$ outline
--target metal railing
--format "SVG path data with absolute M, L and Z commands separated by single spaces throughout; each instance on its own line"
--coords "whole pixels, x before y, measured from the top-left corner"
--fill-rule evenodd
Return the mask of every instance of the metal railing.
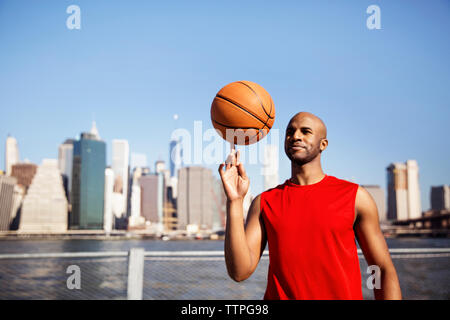
M 41 253 L 28 253 L 0 254 L 0 299 L 128 299 L 132 300 L 149 299 L 261 299 L 265 291 L 268 262 L 268 251 L 264 252 L 257 270 L 248 280 L 237 284 L 229 278 L 226 271 L 223 251 L 145 251 L 141 248 L 135 248 L 128 251 Z M 391 257 L 395 260 L 414 259 L 409 261 L 424 259 L 450 258 L 450 248 L 403 248 L 401 249 L 390 249 Z M 449 299 L 449 294 L 444 287 L 436 296 Z M 364 290 L 365 298 L 371 298 L 371 292 Z M 361 250 L 358 250 L 359 259 L 364 260 Z M 366 267 L 362 262 L 361 271 L 363 275 Z M 450 259 L 443 259 L 448 263 Z M 401 266 L 401 262 L 395 262 Z

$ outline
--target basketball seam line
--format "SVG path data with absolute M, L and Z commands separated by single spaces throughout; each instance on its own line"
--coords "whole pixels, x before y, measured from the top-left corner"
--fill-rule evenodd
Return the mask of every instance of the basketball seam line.
M 274 119 L 270 116 L 270 114 L 267 114 L 267 113 L 261 99 L 258 94 L 254 91 L 252 87 L 241 81 L 239 81 L 237 82 L 242 84 L 251 90 L 255 95 L 259 101 L 263 110 L 268 117 L 265 123 L 264 124 L 263 128 L 266 127 L 270 130 L 267 124 L 270 119 Z M 272 106 L 273 102 L 271 98 L 271 107 L 270 112 L 271 114 L 272 108 Z
M 261 133 L 262 130 L 264 130 L 264 127 L 261 129 L 256 128 L 252 127 L 231 127 L 220 123 L 213 119 L 211 120 L 218 124 L 224 127 L 231 129 L 254 129 L 258 131 L 259 132 L 255 135 L 254 135 L 251 137 L 246 136 L 250 141 L 250 138 L 258 137 Z M 237 138 L 236 136 L 233 138 Z M 216 130 L 218 130 L 217 128 Z M 259 141 L 259 138 L 258 139 Z
M 226 101 L 234 105 L 240 109 L 246 112 L 262 123 L 264 126 L 266 123 L 254 114 L 246 109 L 245 108 L 234 101 L 230 99 L 219 94 L 217 94 L 216 97 Z
M 261 105 L 263 110 L 267 116 L 271 119 L 273 118 L 267 113 L 267 111 L 265 109 L 264 105 L 261 99 L 257 93 L 256 93 L 252 87 L 241 81 L 238 81 L 238 83 L 240 83 L 250 89 L 255 95 L 258 99 Z M 271 107 L 270 112 L 271 114 L 272 108 L 272 107 Z
M 249 127 L 235 127 L 223 124 L 219 122 L 214 119 L 211 120 L 218 124 L 224 127 L 231 129 L 254 129 L 259 131 L 264 129 L 263 128 Z

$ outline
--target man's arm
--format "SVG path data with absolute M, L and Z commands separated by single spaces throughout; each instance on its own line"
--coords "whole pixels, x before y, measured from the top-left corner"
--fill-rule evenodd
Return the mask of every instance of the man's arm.
M 228 273 L 232 279 L 239 282 L 248 278 L 255 271 L 266 244 L 266 239 L 263 221 L 260 212 L 260 194 L 253 201 L 249 209 L 246 225 L 244 229 L 243 208 L 242 200 L 232 201 L 227 201 L 227 222 L 225 238 L 225 257 Z
M 233 148 L 229 156 L 229 160 L 227 164 L 224 163 L 219 166 L 219 172 L 227 199 L 227 217 L 225 239 L 225 257 L 228 274 L 236 281 L 242 281 L 246 279 L 253 273 L 256 268 L 266 244 L 266 240 L 263 222 L 260 213 L 260 196 L 256 197 L 253 201 L 249 209 L 246 226 L 244 228 L 243 207 L 243 200 L 248 190 L 250 181 L 246 174 L 243 163 L 239 162 L 239 150 L 236 154 Z
M 359 187 L 357 192 L 355 204 L 356 214 L 356 219 L 354 224 L 354 228 L 357 239 L 368 265 L 375 265 L 379 267 L 381 272 L 381 289 L 374 288 L 375 299 L 379 300 L 386 299 L 402 299 L 401 292 L 396 271 L 391 259 L 386 242 L 380 228 L 379 224 L 377 208 L 375 202 L 369 193 L 363 187 Z

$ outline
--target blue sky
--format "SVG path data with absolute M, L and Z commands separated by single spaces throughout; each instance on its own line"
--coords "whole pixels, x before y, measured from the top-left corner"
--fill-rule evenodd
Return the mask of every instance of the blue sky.
M 392 162 L 415 159 L 419 162 L 423 209 L 429 208 L 429 186 L 450 183 L 450 148 L 447 140 L 450 113 L 450 1 L 207 1 L 16 1 L 1 0 L 0 6 L 0 135 L 4 141 L 9 133 L 18 139 L 21 158 L 40 163 L 43 158 L 56 158 L 59 143 L 89 129 L 94 117 L 101 136 L 108 144 L 108 163 L 111 162 L 111 139 L 129 140 L 131 152 L 145 153 L 151 166 L 159 158 L 167 161 L 170 133 L 177 127 L 193 130 L 194 120 L 203 120 L 203 130 L 211 128 L 210 106 L 215 93 L 225 84 L 240 80 L 249 80 L 261 84 L 272 96 L 277 111 L 274 127 L 280 129 L 280 141 L 291 115 L 303 110 L 318 114 L 328 126 L 329 147 L 322 156 L 325 173 L 364 184 L 386 185 L 386 167 Z M 381 30 L 369 30 L 366 26 L 367 6 L 377 4 L 381 10 Z M 81 9 L 81 30 L 68 30 L 66 7 L 76 3 Z M 259 165 L 248 165 L 253 195 L 263 191 Z M 280 182 L 290 177 L 290 163 L 281 148 L 280 157 Z M 4 146 L 0 150 L 0 167 L 4 168 Z

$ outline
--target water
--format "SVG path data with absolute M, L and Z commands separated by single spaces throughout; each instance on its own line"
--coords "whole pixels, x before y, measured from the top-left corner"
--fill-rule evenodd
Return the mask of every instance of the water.
M 0 299 L 126 299 L 128 264 L 126 257 L 107 257 L 105 258 L 69 258 L 0 260 Z M 144 269 L 144 299 L 262 299 L 266 284 L 268 258 L 263 258 L 254 274 L 244 282 L 236 283 L 228 277 L 223 258 L 215 257 L 176 258 L 170 260 L 146 257 Z M 223 250 L 223 241 L 170 241 L 148 240 L 4 240 L 0 242 L 0 253 L 43 253 L 125 251 L 138 247 L 143 248 L 147 251 L 182 251 Z M 393 258 L 399 278 L 404 299 L 450 299 L 450 258 L 445 256 L 430 258 Z M 389 248 L 450 248 L 450 239 L 399 238 L 387 240 Z M 66 281 L 70 275 L 65 272 L 70 265 L 78 265 L 81 271 L 81 290 L 68 290 Z M 364 299 L 373 299 L 373 293 L 364 286 L 368 276 L 366 272 L 367 266 L 364 259 L 360 259 Z

